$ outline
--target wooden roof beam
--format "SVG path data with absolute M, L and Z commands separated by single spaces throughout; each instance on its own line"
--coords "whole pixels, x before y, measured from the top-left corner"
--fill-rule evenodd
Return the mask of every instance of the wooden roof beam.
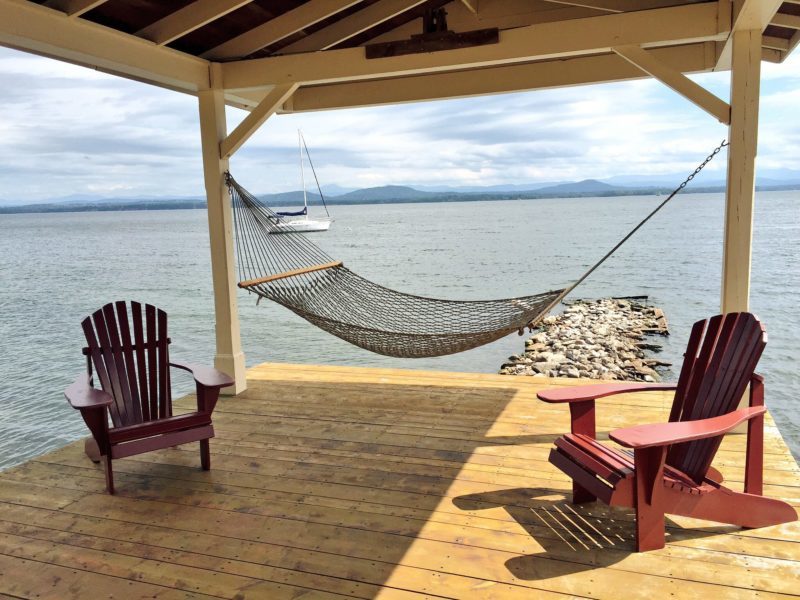
M 356 35 L 390 19 L 427 1 L 428 0 L 382 0 L 328 26 L 280 50 L 281 54 L 323 50 L 336 45 Z
M 202 57 L 214 60 L 221 60 L 237 58 L 247 56 L 352 6 L 358 3 L 362 0 L 313 0 L 302 5 L 219 45 L 203 54 Z
M 168 48 L 156 46 L 149 42 L 82 19 L 70 18 L 63 13 L 25 0 L 0 0 L 0 45 L 34 53 L 171 89 L 192 93 L 209 88 L 209 62 Z
M 77 17 L 89 11 L 106 2 L 108 0 L 49 0 L 43 4 L 49 8 L 59 10 L 71 17 Z
M 610 52 L 612 46 L 625 45 L 654 46 L 687 44 L 701 41 L 722 40 L 727 37 L 727 30 L 720 31 L 716 3 L 702 3 L 669 8 L 599 16 L 563 22 L 549 23 L 503 31 L 498 44 L 368 60 L 363 48 L 352 48 L 309 54 L 280 56 L 227 63 L 222 66 L 225 90 L 243 89 L 290 83 L 305 85 L 393 77 L 551 59 Z
M 722 123 L 729 125 L 731 112 L 730 105 L 684 75 L 679 71 L 662 62 L 651 53 L 637 46 L 613 47 L 615 53 L 639 68 L 644 72 L 657 79 L 714 117 Z
M 742 0 L 733 4 L 735 10 L 731 16 L 730 34 L 723 45 L 719 54 L 716 70 L 726 70 L 731 68 L 732 56 L 732 45 L 733 33 L 737 31 L 756 30 L 762 33 L 777 13 L 784 0 Z M 729 0 L 720 0 L 720 3 L 730 4 Z
M 462 71 L 412 76 L 389 80 L 375 80 L 302 87 L 285 103 L 282 112 L 298 112 L 402 103 L 506 93 L 643 78 L 647 76 L 643 71 L 615 54 L 601 55 L 506 66 L 489 67 L 476 71 Z M 715 63 L 714 41 L 689 45 L 655 49 L 651 53 L 659 62 L 672 69 L 698 72 L 711 70 Z
M 140 30 L 135 34 L 159 45 L 165 45 L 253 1 L 251 0 L 197 0 Z

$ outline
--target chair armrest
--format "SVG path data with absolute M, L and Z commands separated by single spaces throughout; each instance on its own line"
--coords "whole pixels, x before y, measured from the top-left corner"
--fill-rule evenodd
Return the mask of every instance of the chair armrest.
M 90 383 L 91 376 L 87 373 L 82 373 L 65 391 L 65 397 L 72 407 L 76 409 L 82 409 L 103 408 L 109 406 L 113 401 L 112 397 L 107 393 L 100 389 L 93 388 Z
M 716 417 L 692 421 L 674 422 L 644 425 L 614 430 L 608 435 L 611 439 L 623 446 L 635 449 L 639 449 L 663 446 L 719 436 L 728 432 L 744 421 L 763 415 L 767 411 L 765 406 L 755 406 L 741 409 Z
M 669 391 L 677 389 L 675 384 L 627 383 L 609 383 L 605 384 L 596 384 L 581 386 L 572 386 L 546 389 L 536 394 L 540 400 L 550 403 L 559 403 L 582 402 L 617 394 L 646 391 Z
M 229 386 L 234 384 L 235 382 L 232 378 L 214 368 L 190 363 L 182 363 L 172 361 L 169 366 L 190 372 L 199 385 L 209 388 L 220 388 Z

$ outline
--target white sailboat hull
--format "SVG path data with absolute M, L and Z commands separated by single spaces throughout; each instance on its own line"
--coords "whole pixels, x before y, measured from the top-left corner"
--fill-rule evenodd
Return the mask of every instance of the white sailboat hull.
M 282 219 L 276 223 L 276 229 L 271 233 L 293 233 L 316 232 L 326 231 L 329 229 L 333 219 L 311 219 L 301 218 L 299 219 Z

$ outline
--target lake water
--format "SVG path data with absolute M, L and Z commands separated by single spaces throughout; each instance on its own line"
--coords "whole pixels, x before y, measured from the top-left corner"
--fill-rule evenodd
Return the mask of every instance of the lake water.
M 169 312 L 173 357 L 211 363 L 213 356 L 213 309 L 205 210 L 0 215 L 0 470 L 87 434 L 79 414 L 68 407 L 62 391 L 84 367 L 80 320 L 110 300 L 135 299 L 157 305 Z M 653 196 L 462 203 L 332 207 L 336 221 L 331 230 L 314 238 L 328 253 L 369 279 L 411 293 L 457 299 L 486 299 L 539 292 L 570 284 L 661 200 Z M 722 194 L 680 195 L 575 292 L 573 297 L 649 295 L 652 303 L 665 309 L 672 333 L 660 356 L 679 365 L 691 323 L 719 311 L 723 202 Z M 767 378 L 767 403 L 796 456 L 800 456 L 800 412 L 798 408 L 800 332 L 796 317 L 800 286 L 800 192 L 758 193 L 754 240 L 752 308 L 766 324 L 770 342 L 758 368 Z M 393 359 L 365 352 L 313 327 L 286 310 L 242 292 L 239 298 L 243 343 L 248 365 L 273 361 L 495 372 L 508 355 L 522 351 L 524 339 L 515 335 L 473 351 L 435 359 Z

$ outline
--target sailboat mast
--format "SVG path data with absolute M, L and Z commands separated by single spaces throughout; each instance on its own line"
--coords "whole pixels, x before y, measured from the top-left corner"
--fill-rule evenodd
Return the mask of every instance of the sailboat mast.
M 303 154 L 302 133 L 298 128 L 298 142 L 300 163 L 301 177 L 302 186 L 304 202 L 304 206 L 305 218 L 308 219 L 308 212 L 307 193 L 304 175 L 304 165 Z

